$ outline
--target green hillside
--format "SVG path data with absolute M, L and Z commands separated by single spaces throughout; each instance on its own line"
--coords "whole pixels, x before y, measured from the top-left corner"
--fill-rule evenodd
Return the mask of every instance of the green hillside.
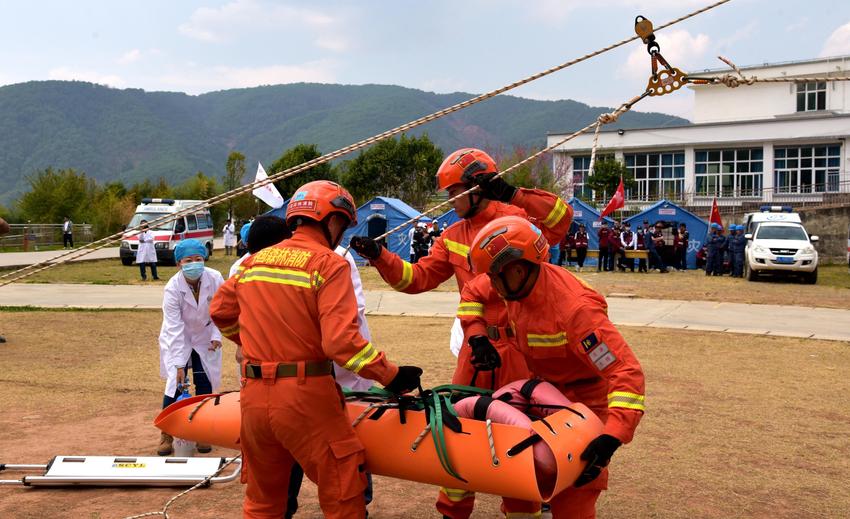
M 82 82 L 47 81 L 0 87 L 0 203 L 9 203 L 25 188 L 25 176 L 48 166 L 78 169 L 101 181 L 120 180 L 129 183 L 147 178 L 163 177 L 174 183 L 200 171 L 220 177 L 228 153 L 234 149 L 244 153 L 250 165 L 260 160 L 268 165 L 286 149 L 299 143 L 317 143 L 322 151 L 328 152 L 472 97 L 469 93 L 438 94 L 389 85 L 348 85 L 294 84 L 219 91 L 196 96 L 169 92 L 147 92 L 137 89 L 120 90 Z M 587 124 L 609 108 L 592 107 L 573 101 L 538 101 L 508 96 L 500 96 L 418 128 L 413 134 L 425 132 L 445 151 L 464 146 L 477 146 L 491 150 L 508 149 L 515 145 L 543 146 L 547 132 L 575 130 Z M 628 113 L 616 124 L 627 127 L 682 124 L 685 120 L 664 114 Z

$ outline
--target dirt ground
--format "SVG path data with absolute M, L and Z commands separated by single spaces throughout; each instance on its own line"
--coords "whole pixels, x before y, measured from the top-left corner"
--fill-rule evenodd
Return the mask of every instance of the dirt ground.
M 850 469 L 849 407 L 845 404 L 850 385 L 845 369 L 850 363 L 850 346 L 846 343 L 756 336 L 622 328 L 622 332 L 641 361 L 647 376 L 647 412 L 633 442 L 615 454 L 609 492 L 604 493 L 599 505 L 599 517 L 716 518 L 739 517 L 774 518 L 846 517 L 850 504 L 845 481 Z M 0 346 L 0 463 L 45 463 L 56 454 L 152 455 L 158 440 L 158 432 L 151 424 L 161 400 L 156 341 L 160 323 L 159 312 L 0 312 L 0 329 L 10 342 Z M 0 490 L 0 518 L 112 518 L 159 510 L 177 489 L 83 489 L 53 490 L 2 486 Z M 450 319 L 374 317 L 370 319 L 375 343 L 395 361 L 423 366 L 426 386 L 448 381 L 454 363 L 447 346 Z M 437 517 L 433 504 L 436 488 L 377 476 L 370 518 Z M 236 482 L 193 492 L 171 507 L 171 517 L 214 518 L 239 517 L 243 487 Z M 314 485 L 304 482 L 299 517 L 320 517 Z M 498 499 L 480 495 L 475 518 L 498 517 Z M 224 368 L 224 389 L 237 388 L 235 369 Z M 230 456 L 233 452 L 215 448 L 213 455 Z M 225 359 L 232 358 L 233 344 L 226 344 Z

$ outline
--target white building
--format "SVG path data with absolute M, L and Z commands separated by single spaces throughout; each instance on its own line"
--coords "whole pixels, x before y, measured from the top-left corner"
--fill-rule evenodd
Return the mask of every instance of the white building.
M 850 193 L 850 178 L 846 140 L 850 133 L 850 85 L 843 81 L 825 82 L 798 82 L 786 83 L 759 83 L 731 88 L 721 85 L 688 85 L 695 92 L 694 123 L 684 126 L 601 131 L 597 156 L 612 155 L 632 171 L 638 186 L 626 195 L 631 201 L 679 200 L 691 206 L 708 205 L 716 195 L 719 204 L 736 207 L 746 202 L 820 202 L 831 193 Z M 742 67 L 745 76 L 770 77 L 811 77 L 850 76 L 850 55 L 830 58 Z M 593 134 L 587 132 L 557 148 L 554 154 L 555 169 L 572 168 L 572 189 L 577 197 L 590 200 L 594 194 L 583 185 L 587 178 Z M 722 69 L 689 73 L 693 76 L 719 76 L 732 70 Z M 568 134 L 549 134 L 548 145 L 555 143 Z

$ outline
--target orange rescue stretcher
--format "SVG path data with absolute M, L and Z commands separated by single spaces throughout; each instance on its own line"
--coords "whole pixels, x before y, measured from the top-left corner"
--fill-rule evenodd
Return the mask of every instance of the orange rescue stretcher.
M 399 409 L 369 401 L 348 400 L 346 408 L 365 450 L 368 470 L 375 474 L 441 486 L 531 501 L 547 501 L 573 484 L 586 464 L 579 457 L 588 444 L 602 432 L 603 424 L 593 412 L 581 403 L 575 403 L 531 424 L 534 433 L 525 428 L 464 418 L 460 418 L 462 433 L 445 430 L 445 451 L 458 478 L 448 472 L 438 454 L 438 444 L 429 434 L 430 428 L 424 411 L 403 410 L 404 420 L 399 416 Z M 240 423 L 239 392 L 216 395 L 201 395 L 179 401 L 164 409 L 154 422 L 155 426 L 173 436 L 228 448 L 239 449 Z M 558 469 L 552 482 L 538 481 L 531 446 L 537 441 L 545 442 L 555 455 Z M 372 414 L 378 419 L 368 419 Z

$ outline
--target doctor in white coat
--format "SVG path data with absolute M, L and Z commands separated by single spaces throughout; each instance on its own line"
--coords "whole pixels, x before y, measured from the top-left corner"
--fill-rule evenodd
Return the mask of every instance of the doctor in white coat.
M 139 266 L 142 280 L 147 281 L 146 270 L 146 265 L 150 266 L 152 276 L 153 280 L 159 280 L 157 269 L 157 257 L 155 247 L 155 242 L 153 233 L 149 229 L 147 220 L 140 220 L 141 230 L 138 235 L 138 246 L 136 256 L 136 262 Z
M 192 369 L 196 395 L 211 393 L 221 385 L 222 352 L 221 347 L 221 333 L 210 318 L 209 305 L 214 294 L 224 281 L 219 271 L 203 266 L 207 255 L 206 247 L 198 240 L 188 239 L 180 242 L 175 249 L 175 258 L 180 269 L 166 284 L 163 299 L 163 321 L 159 338 L 160 352 L 160 374 L 166 381 L 163 403 L 163 409 L 174 402 L 179 395 L 188 367 Z M 173 437 L 162 432 L 158 453 L 163 456 L 171 453 Z M 197 444 L 198 452 L 209 452 L 212 447 L 204 444 Z
M 225 255 L 228 256 L 232 255 L 234 247 L 237 245 L 236 228 L 234 223 L 229 218 L 222 229 L 225 248 Z

